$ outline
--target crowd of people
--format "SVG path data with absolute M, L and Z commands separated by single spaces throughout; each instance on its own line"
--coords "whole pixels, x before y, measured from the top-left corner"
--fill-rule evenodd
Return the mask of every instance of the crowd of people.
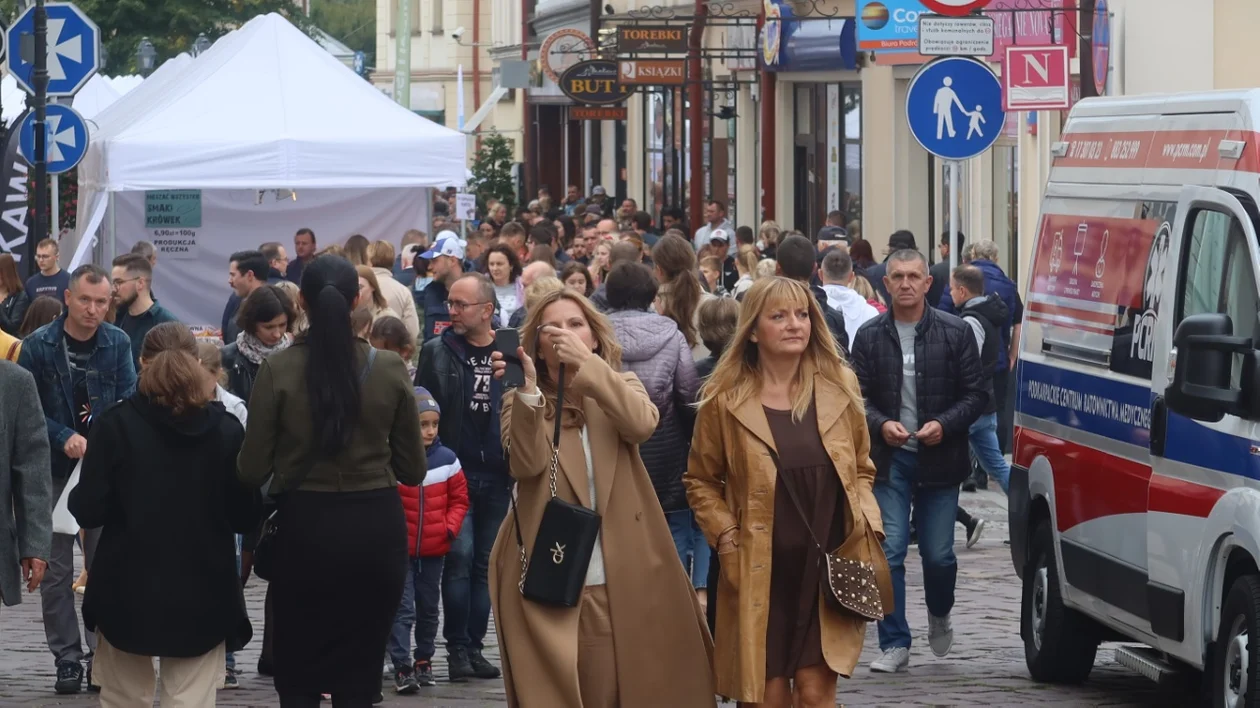
M 977 241 L 954 270 L 929 265 L 908 231 L 894 233 L 883 263 L 837 212 L 813 239 L 766 221 L 756 230 L 731 225 L 722 202 L 708 202 L 702 227 L 689 232 L 680 213 L 665 213 L 661 229 L 629 199 L 617 207 L 598 186 L 586 200 L 573 187 L 558 204 L 545 193 L 509 220 L 505 205 L 490 203 L 486 219 L 461 237 L 439 207 L 432 236 L 414 229 L 395 244 L 358 235 L 321 249 L 313 229 L 297 230 L 292 261 L 279 241 L 231 255 L 220 342 L 196 339 L 153 294 L 156 253 L 143 241 L 111 265 L 59 270 L 55 240 L 39 244 L 39 272 L 22 284 L 11 257 L 0 255 L 0 354 L 1 422 L 14 421 L 0 485 L 16 524 L 13 544 L 0 544 L 0 597 L 8 605 L 39 588 L 58 694 L 101 689 L 102 705 L 151 705 L 155 695 L 150 658 L 159 658 L 163 699 L 211 705 L 214 691 L 240 685 L 234 652 L 261 634 L 259 674 L 273 677 L 282 706 L 370 706 L 382 688 L 382 659 L 399 695 L 434 685 L 439 628 L 449 681 L 504 678 L 510 706 L 714 705 L 715 695 L 768 706 L 832 706 L 838 677 L 853 674 L 866 630 L 861 616 L 822 598 L 832 551 L 874 568 L 883 609 L 875 671 L 900 672 L 909 664 L 911 636 L 905 613 L 905 556 L 916 541 L 924 567 L 929 647 L 939 657 L 952 649 L 956 521 L 971 547 L 984 527 L 959 507 L 959 487 L 992 476 L 1005 492 L 1005 380 L 1017 351 L 1022 306 L 991 242 Z M 601 522 L 577 600 L 559 609 L 530 599 L 525 580 L 543 519 L 556 499 L 597 513 Z M 261 633 L 246 614 L 241 588 L 257 573 L 269 582 Z M 67 491 L 79 534 L 53 527 L 51 508 Z M 162 576 L 196 591 L 171 595 L 135 580 Z M 498 666 L 484 655 L 492 613 L 500 646 Z M 520 348 L 506 352 L 495 333 L 518 329 Z M 85 575 L 74 577 L 74 545 L 83 549 Z M 82 634 L 74 593 L 85 586 Z M 524 381 L 505 381 L 510 363 L 520 367 Z

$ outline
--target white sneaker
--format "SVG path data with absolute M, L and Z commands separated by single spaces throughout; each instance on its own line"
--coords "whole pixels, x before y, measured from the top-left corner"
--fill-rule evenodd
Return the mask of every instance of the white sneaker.
M 928 641 L 933 654 L 937 657 L 944 657 L 948 655 L 952 647 L 953 636 L 951 620 L 949 615 L 942 617 L 936 617 L 928 613 L 929 626 Z
M 975 519 L 972 526 L 968 528 L 968 535 L 966 543 L 966 548 L 971 548 L 976 545 L 982 536 L 986 523 L 984 519 Z
M 908 647 L 893 647 L 883 652 L 881 656 L 870 664 L 870 669 L 873 672 L 884 673 L 896 673 L 908 669 L 910 652 Z

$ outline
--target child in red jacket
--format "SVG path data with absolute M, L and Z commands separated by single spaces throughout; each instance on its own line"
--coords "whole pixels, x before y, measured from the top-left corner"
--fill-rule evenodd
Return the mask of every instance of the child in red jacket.
M 438 625 L 441 579 L 445 556 L 460 530 L 469 506 L 467 485 L 460 463 L 455 454 L 438 440 L 439 405 L 426 389 L 417 386 L 414 391 L 428 463 L 428 470 L 422 487 L 398 486 L 406 519 L 410 551 L 409 568 L 402 598 L 388 644 L 388 651 L 395 670 L 395 689 L 400 694 L 414 694 L 422 686 L 435 686 L 431 665 Z M 413 622 L 415 626 L 414 664 L 408 653 Z

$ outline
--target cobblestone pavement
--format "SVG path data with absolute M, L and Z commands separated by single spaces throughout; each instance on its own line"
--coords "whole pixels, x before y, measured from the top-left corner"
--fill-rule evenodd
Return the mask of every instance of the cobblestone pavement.
M 1028 679 L 1018 632 L 1019 587 L 1011 565 L 1008 547 L 1003 544 L 1008 528 L 1003 500 L 997 492 L 963 493 L 962 504 L 972 513 L 988 521 L 984 537 L 974 549 L 964 549 L 960 535 L 957 550 L 960 563 L 957 604 L 954 612 L 955 646 L 949 658 L 936 660 L 926 647 L 926 618 L 917 556 L 912 550 L 907 568 L 908 604 L 915 640 L 909 672 L 895 675 L 872 674 L 864 667 L 878 654 L 874 628 L 870 631 L 862 664 L 852 680 L 841 680 L 838 701 L 847 706 L 1010 706 L 1035 704 L 1039 706 L 1129 706 L 1136 708 L 1192 705 L 1192 696 L 1161 691 L 1147 680 L 1113 662 L 1111 649 L 1101 649 L 1090 681 L 1082 687 L 1039 686 Z M 37 596 L 29 596 L 21 606 L 0 609 L 0 706 L 95 705 L 95 698 L 87 695 L 63 698 L 52 695 L 53 665 L 45 647 Z M 459 685 L 444 682 L 444 660 L 435 661 L 440 685 L 411 698 L 386 694 L 386 706 L 481 708 L 504 705 L 502 681 L 480 681 Z M 238 655 L 238 665 L 246 670 L 240 691 L 220 692 L 219 706 L 258 707 L 278 705 L 269 680 L 255 675 L 258 641 Z M 250 615 L 261 624 L 263 586 L 255 580 L 246 591 Z M 497 647 L 487 648 L 486 656 L 497 662 Z

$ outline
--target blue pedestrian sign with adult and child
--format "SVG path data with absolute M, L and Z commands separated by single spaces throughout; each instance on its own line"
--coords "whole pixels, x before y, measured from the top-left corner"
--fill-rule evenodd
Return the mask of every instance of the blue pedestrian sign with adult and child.
M 963 57 L 946 57 L 925 65 L 911 81 L 906 100 L 908 125 L 915 138 L 929 153 L 946 160 L 964 160 L 977 156 L 992 146 L 1001 133 L 1005 118 L 1000 80 L 983 62 Z
M 101 39 L 100 30 L 84 12 L 71 3 L 50 2 L 46 4 L 47 20 L 47 67 L 49 78 L 47 95 L 52 96 L 70 96 L 77 92 L 99 68 Z M 26 9 L 8 30 L 8 67 L 15 80 L 26 91 L 34 93 L 33 74 L 34 6 Z
M 45 150 L 47 169 L 50 174 L 60 174 L 73 169 L 83 158 L 88 147 L 89 135 L 86 120 L 69 106 L 61 104 L 49 104 L 47 108 Z M 29 164 L 35 164 L 35 121 L 33 112 L 28 112 L 19 129 L 19 150 Z

